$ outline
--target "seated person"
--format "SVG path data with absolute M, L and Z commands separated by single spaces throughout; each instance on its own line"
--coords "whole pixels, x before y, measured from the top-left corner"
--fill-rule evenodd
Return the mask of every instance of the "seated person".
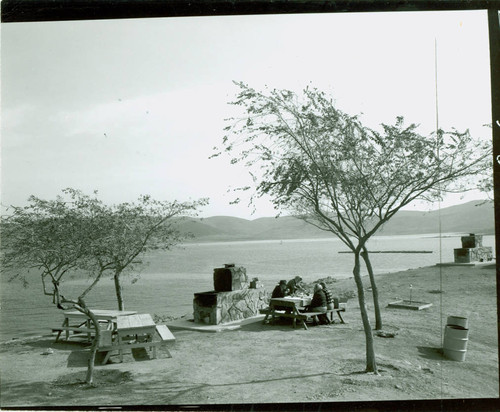
M 326 301 L 327 305 L 326 304 L 327 310 L 333 310 L 334 308 L 334 301 L 333 296 L 330 290 L 329 291 L 325 283 L 325 282 L 321 282 L 319 283 L 322 287 L 326 297 Z
M 297 276 L 291 280 L 287 283 L 288 292 L 289 296 L 294 294 L 299 290 L 305 293 L 307 293 L 307 292 L 302 283 L 302 278 L 299 276 Z
M 287 289 L 287 284 L 286 280 L 280 280 L 279 284 L 275 287 L 272 293 L 272 298 L 281 298 L 285 297 Z
M 287 284 L 286 280 L 280 280 L 279 284 L 275 287 L 272 293 L 271 298 L 271 299 L 278 298 L 283 298 L 286 296 L 287 290 Z M 291 313 L 291 308 L 276 305 L 273 307 L 277 310 L 283 310 L 287 313 Z
M 326 296 L 321 285 L 319 284 L 315 284 L 314 289 L 314 294 L 310 306 L 308 310 L 310 312 L 326 312 L 327 308 L 327 303 Z M 330 322 L 328 319 L 326 314 L 318 315 L 317 317 L 320 324 L 329 324 Z

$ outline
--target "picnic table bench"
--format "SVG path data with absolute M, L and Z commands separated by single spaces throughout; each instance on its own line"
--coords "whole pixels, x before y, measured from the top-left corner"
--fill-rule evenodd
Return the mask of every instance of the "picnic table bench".
M 76 310 L 72 310 L 70 311 L 64 311 L 64 319 L 61 326 L 55 326 L 51 328 L 52 332 L 57 332 L 55 342 L 57 342 L 64 331 L 66 341 L 72 336 L 82 337 L 82 334 L 86 336 L 87 340 L 90 341 L 95 333 L 94 327 L 90 319 L 86 314 Z M 101 310 L 94 310 L 92 311 L 99 323 L 101 330 L 112 329 L 118 316 L 126 316 L 136 314 L 136 311 Z
M 51 328 L 52 332 L 56 332 L 58 333 L 56 337 L 56 342 L 59 340 L 60 336 L 64 331 L 67 335 L 66 339 L 70 338 L 69 337 L 69 332 L 73 332 L 74 335 L 83 334 L 87 334 L 87 338 L 90 339 L 90 336 L 95 333 L 95 329 L 92 327 L 89 328 L 81 326 L 56 326 Z
M 309 312 L 306 310 L 302 311 L 298 310 L 307 308 L 298 306 L 297 302 L 283 298 L 276 298 L 270 300 L 269 308 L 260 309 L 260 313 L 266 315 L 262 323 L 266 323 L 269 317 L 271 325 L 276 317 L 284 317 L 293 319 L 293 328 L 296 328 L 297 319 L 307 331 L 306 321 L 315 318 L 320 315 L 325 314 L 333 321 L 333 314 L 336 313 L 342 323 L 346 323 L 342 317 L 341 312 L 345 312 L 345 305 L 338 308 L 327 310 L 324 312 Z

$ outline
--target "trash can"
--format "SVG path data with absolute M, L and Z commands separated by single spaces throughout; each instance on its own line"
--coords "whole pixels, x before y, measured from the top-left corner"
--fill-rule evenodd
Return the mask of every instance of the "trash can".
M 467 348 L 469 334 L 468 323 L 468 319 L 463 317 L 451 316 L 448 319 L 448 323 L 445 327 L 444 339 L 443 340 L 443 352 L 446 357 L 452 360 L 463 362 L 465 359 Z

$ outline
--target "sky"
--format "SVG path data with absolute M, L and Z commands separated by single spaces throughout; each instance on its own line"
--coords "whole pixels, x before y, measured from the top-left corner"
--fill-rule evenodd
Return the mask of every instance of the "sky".
M 491 107 L 487 11 L 448 11 L 444 12 L 421 12 L 188 17 L 1 24 L 1 200 L 3 211 L 7 205 L 23 205 L 31 194 L 47 199 L 53 198 L 68 186 L 90 193 L 97 189 L 101 198 L 108 203 L 132 201 L 142 194 L 149 194 L 158 199 L 182 201 L 210 197 L 210 205 L 202 210 L 201 216 L 227 215 L 250 219 L 277 214 L 268 199 L 260 199 L 253 213 L 246 198 L 238 205 L 229 204 L 236 196 L 227 190 L 252 183 L 248 171 L 242 166 L 230 164 L 228 157 L 209 158 L 223 138 L 225 122 L 234 109 L 227 103 L 234 99 L 237 89 L 232 81 L 242 81 L 256 88 L 283 88 L 299 91 L 309 84 L 331 93 L 338 108 L 351 114 L 361 114 L 361 121 L 372 127 L 393 121 L 400 114 L 410 123 L 419 123 L 421 133 L 430 134 L 436 127 L 435 47 L 437 43 L 437 81 L 439 124 L 441 128 L 469 129 L 477 138 L 490 138 L 491 130 L 483 125 L 491 123 Z M 467 197 L 455 196 L 445 199 L 441 208 L 485 196 L 473 193 Z M 412 209 L 429 210 L 429 205 L 413 204 Z

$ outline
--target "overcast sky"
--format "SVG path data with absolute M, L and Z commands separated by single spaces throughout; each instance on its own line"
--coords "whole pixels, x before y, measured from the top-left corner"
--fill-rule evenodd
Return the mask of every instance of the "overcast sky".
M 225 118 L 231 114 L 228 104 L 237 91 L 231 80 L 240 80 L 254 87 L 286 88 L 299 91 L 309 83 L 332 94 L 339 108 L 351 114 L 363 113 L 362 120 L 371 126 L 391 122 L 400 114 L 409 121 L 421 124 L 421 133 L 431 133 L 435 127 L 435 38 L 438 46 L 438 75 L 439 119 L 441 128 L 470 129 L 474 136 L 490 136 L 490 129 L 481 126 L 491 122 L 490 80 L 487 17 L 486 11 L 379 13 L 201 17 L 1 24 L 2 152 L 2 205 L 22 205 L 31 194 L 52 199 L 65 187 L 77 188 L 89 193 L 97 188 L 102 199 L 110 203 L 135 200 L 139 194 L 150 194 L 156 198 L 184 200 L 210 197 L 210 206 L 204 209 L 203 216 L 228 215 L 249 218 L 275 215 L 272 207 L 265 201 L 258 204 L 256 213 L 251 215 L 246 203 L 228 205 L 235 195 L 226 193 L 229 188 L 244 185 L 250 181 L 247 171 L 238 166 L 230 165 L 227 156 L 209 160 L 213 148 L 221 142 Z M 442 206 L 471 200 L 456 197 L 445 202 Z

